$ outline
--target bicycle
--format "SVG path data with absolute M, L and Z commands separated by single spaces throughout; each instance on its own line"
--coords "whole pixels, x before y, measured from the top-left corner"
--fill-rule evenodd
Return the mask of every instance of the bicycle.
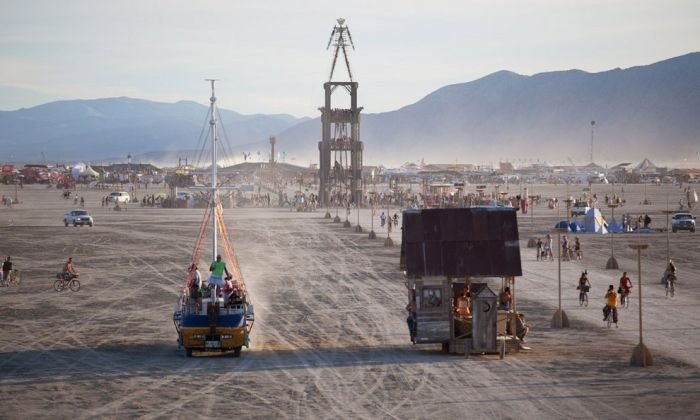
M 615 320 L 615 316 L 617 312 L 617 308 L 612 308 L 606 305 L 607 309 L 608 309 L 607 314 L 604 320 L 606 322 L 607 328 L 611 328 L 613 322 L 615 321 L 616 329 L 618 327 L 617 322 L 616 323 Z
M 588 306 L 588 295 L 589 287 L 585 286 L 582 288 L 579 287 L 580 292 L 579 297 L 579 302 L 580 306 Z
M 57 273 L 56 275 L 57 279 L 54 283 L 54 288 L 57 292 L 61 292 L 66 288 L 70 288 L 71 291 L 75 292 L 79 291 L 80 287 L 80 283 L 76 277 L 71 277 L 73 278 L 68 279 L 64 277 L 63 273 Z
M 3 279 L 3 285 L 6 287 L 19 285 L 21 281 L 21 277 L 19 271 L 15 269 L 12 269 L 8 274 L 7 279 Z
M 669 293 L 671 297 L 674 297 L 675 293 L 674 278 L 671 276 L 666 276 L 665 283 L 666 281 L 665 289 L 666 293 L 666 297 L 669 297 Z
M 629 296 L 623 292 L 621 295 L 621 298 L 620 303 L 623 308 L 628 308 L 629 306 Z

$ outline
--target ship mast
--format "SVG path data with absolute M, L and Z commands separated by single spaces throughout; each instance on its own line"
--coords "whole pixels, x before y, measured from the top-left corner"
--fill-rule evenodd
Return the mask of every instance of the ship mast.
M 210 206 L 212 225 L 212 257 L 211 261 L 215 261 L 218 248 L 218 243 L 217 239 L 218 230 L 216 212 L 219 198 L 218 196 L 217 173 L 217 149 L 218 135 L 217 130 L 215 105 L 216 101 L 215 92 L 215 82 L 218 79 L 207 79 L 205 80 L 211 82 L 212 93 L 210 99 L 210 113 L 211 117 L 210 121 L 211 131 L 212 150 L 211 181 L 211 195 Z

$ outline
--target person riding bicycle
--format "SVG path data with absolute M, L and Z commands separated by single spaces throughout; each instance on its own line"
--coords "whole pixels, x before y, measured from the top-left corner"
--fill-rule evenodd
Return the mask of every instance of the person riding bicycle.
M 617 328 L 618 318 L 617 304 L 618 302 L 618 295 L 615 291 L 613 285 L 609 285 L 609 288 L 604 296 L 607 302 L 603 309 L 604 318 L 603 321 L 607 321 L 612 311 L 613 321 Z
M 632 283 L 628 276 L 626 272 L 623 272 L 623 274 L 619 281 L 619 287 L 618 292 L 621 296 L 627 300 L 631 294 Z
M 672 282 L 676 281 L 676 268 L 672 260 L 669 260 L 669 262 L 666 269 L 664 273 L 663 280 L 668 280 Z
M 69 257 L 66 263 L 64 264 L 62 272 L 63 278 L 66 281 L 68 281 L 79 276 L 79 274 L 75 269 L 74 263 L 73 262 L 72 257 Z
M 579 283 L 576 290 L 580 290 L 580 299 L 583 299 L 584 294 L 590 291 L 591 285 L 588 279 L 587 274 L 587 270 L 583 272 L 582 273 L 579 279 Z

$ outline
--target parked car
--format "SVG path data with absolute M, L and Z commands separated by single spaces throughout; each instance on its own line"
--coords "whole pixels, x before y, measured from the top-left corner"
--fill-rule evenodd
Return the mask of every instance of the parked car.
M 118 191 L 120 192 L 111 192 L 108 196 L 107 198 L 108 202 L 121 203 L 128 203 L 130 200 L 130 196 L 128 192 L 122 191 Z
M 87 211 L 83 209 L 74 209 L 64 215 L 64 223 L 66 227 L 73 223 L 73 226 L 79 226 L 87 225 L 91 227 L 94 225 L 93 218 L 89 215 Z
M 571 208 L 571 216 L 575 216 L 584 215 L 590 210 L 590 208 L 587 202 L 583 201 L 575 201 Z
M 695 232 L 695 216 L 688 212 L 678 212 L 672 215 L 672 232 L 676 232 L 679 230 L 688 230 L 691 232 Z

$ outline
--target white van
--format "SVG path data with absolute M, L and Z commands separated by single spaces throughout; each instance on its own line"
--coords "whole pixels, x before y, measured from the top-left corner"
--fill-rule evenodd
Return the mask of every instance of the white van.
M 108 196 L 107 198 L 108 202 L 121 203 L 127 203 L 130 201 L 130 197 L 128 192 L 122 191 L 118 191 L 120 192 L 111 192 Z

